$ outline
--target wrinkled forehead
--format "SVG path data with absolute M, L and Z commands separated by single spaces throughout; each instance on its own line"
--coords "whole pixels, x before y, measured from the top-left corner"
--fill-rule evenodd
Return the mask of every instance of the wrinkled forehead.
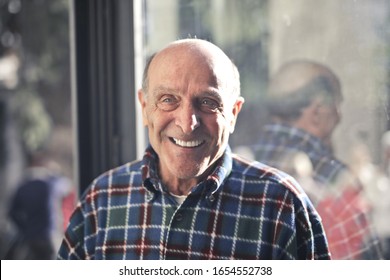
M 168 72 L 173 71 L 177 71 L 177 75 L 185 74 L 189 71 L 199 71 L 209 75 L 220 81 L 226 80 L 230 80 L 232 75 L 232 64 L 229 58 L 224 53 L 224 52 L 214 45 L 210 43 L 201 41 L 197 42 L 186 41 L 172 44 L 158 53 L 156 55 L 151 63 L 150 67 L 151 71 L 150 74 L 152 74 L 158 70 Z

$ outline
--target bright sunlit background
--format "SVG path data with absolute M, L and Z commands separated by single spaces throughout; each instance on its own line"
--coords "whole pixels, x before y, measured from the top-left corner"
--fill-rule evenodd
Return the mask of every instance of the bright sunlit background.
M 295 0 L 134 0 L 135 4 L 132 12 L 123 11 L 135 25 L 131 28 L 118 30 L 118 37 L 125 38 L 133 33 L 135 51 L 132 57 L 119 57 L 116 63 L 125 65 L 133 60 L 134 73 L 140 73 L 146 58 L 172 41 L 180 38 L 195 37 L 210 40 L 219 46 L 234 60 L 241 74 L 242 94 L 246 101 L 230 143 L 236 151 L 246 151 L 245 146 L 256 144 L 261 125 L 266 122 L 263 112 L 267 84 L 270 76 L 283 63 L 294 58 L 309 58 L 328 65 L 340 77 L 344 99 L 342 110 L 342 120 L 333 137 L 333 145 L 337 157 L 350 165 L 357 172 L 372 200 L 376 201 L 375 217 L 379 233 L 382 238 L 390 238 L 390 227 L 387 218 L 390 213 L 390 188 L 388 179 L 390 175 L 390 138 L 389 134 L 390 124 L 390 2 L 386 0 L 359 1 L 355 0 L 329 0 L 325 1 Z M 0 0 L 0 239 L 0 253 L 3 260 L 15 233 L 15 229 L 7 217 L 9 202 L 25 172 L 28 156 L 44 150 L 57 171 L 72 182 L 73 192 L 77 193 L 87 186 L 79 186 L 79 158 L 83 151 L 78 150 L 77 125 L 80 115 L 76 117 L 71 82 L 75 67 L 71 66 L 71 50 L 75 43 L 72 33 L 73 1 L 63 0 Z M 147 143 L 142 131 L 138 128 L 137 140 L 130 141 L 124 132 L 118 141 L 134 148 L 139 156 Z M 136 118 L 127 121 L 139 128 L 140 120 L 138 111 L 133 108 Z M 124 93 L 135 97 L 136 84 Z M 106 0 L 96 0 L 97 5 L 105 6 Z M 128 116 L 119 109 L 119 118 Z M 113 17 L 119 12 L 115 10 L 110 12 Z M 116 0 L 119 6 L 125 0 Z M 72 59 L 85 59 L 76 55 Z

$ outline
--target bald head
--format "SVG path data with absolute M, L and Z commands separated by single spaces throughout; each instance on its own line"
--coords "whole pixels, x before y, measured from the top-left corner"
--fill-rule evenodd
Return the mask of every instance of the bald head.
M 240 86 L 239 73 L 235 65 L 225 53 L 217 46 L 207 41 L 199 39 L 184 39 L 172 42 L 166 47 L 152 56 L 147 63 L 144 71 L 142 87 L 145 93 L 148 91 L 149 76 L 150 68 L 157 64 L 162 65 L 168 65 L 184 63 L 194 68 L 199 68 L 208 65 L 213 69 L 215 78 L 219 80 L 222 76 L 225 81 L 219 81 L 225 83 L 225 87 L 236 96 L 240 96 Z
M 269 105 L 270 113 L 283 119 L 288 120 L 296 119 L 300 117 L 302 110 L 311 104 L 313 100 L 320 98 L 325 102 L 331 103 L 336 99 L 341 99 L 341 94 L 340 83 L 336 75 L 326 66 L 316 62 L 305 60 L 296 60 L 283 65 L 274 75 L 270 83 L 268 93 Z

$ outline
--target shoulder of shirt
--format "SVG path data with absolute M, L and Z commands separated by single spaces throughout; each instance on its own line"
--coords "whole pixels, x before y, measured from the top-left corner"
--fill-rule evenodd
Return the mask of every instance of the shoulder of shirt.
M 264 182 L 268 181 L 286 188 L 298 196 L 300 196 L 305 193 L 302 188 L 297 181 L 293 177 L 286 173 L 278 169 L 262 163 L 258 161 L 250 160 L 244 158 L 238 155 L 233 154 L 233 163 L 232 176 L 243 176 L 247 179 L 244 180 L 257 180 L 260 182 Z
M 142 160 L 138 160 L 131 162 L 118 166 L 107 171 L 96 177 L 86 190 L 84 195 L 92 190 L 100 189 L 104 189 L 110 186 L 114 185 L 118 187 L 122 185 L 126 187 L 128 186 L 122 182 L 128 182 L 130 176 L 141 175 L 142 169 Z
M 105 172 L 96 178 L 95 181 L 99 181 L 101 179 L 109 176 L 114 177 L 128 176 L 129 174 L 136 173 L 141 173 L 142 164 L 142 160 L 134 160 L 136 161 L 129 162 L 120 166 L 111 169 Z

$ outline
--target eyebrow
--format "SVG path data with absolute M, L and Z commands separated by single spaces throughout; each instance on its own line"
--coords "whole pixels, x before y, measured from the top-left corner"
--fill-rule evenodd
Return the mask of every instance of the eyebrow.
M 170 93 L 176 94 L 180 92 L 180 90 L 163 86 L 160 86 L 153 90 L 153 93 L 158 94 L 165 92 Z M 205 90 L 198 93 L 202 95 L 207 95 L 215 98 L 219 100 L 222 100 L 222 97 L 220 93 L 216 90 L 212 90 L 208 89 L 209 90 Z
M 202 96 L 206 96 L 204 95 L 208 96 L 213 97 L 213 98 L 218 100 L 219 103 L 220 101 L 220 104 L 223 100 L 222 96 L 221 95 L 221 94 L 216 91 L 204 91 L 206 92 L 202 92 Z

